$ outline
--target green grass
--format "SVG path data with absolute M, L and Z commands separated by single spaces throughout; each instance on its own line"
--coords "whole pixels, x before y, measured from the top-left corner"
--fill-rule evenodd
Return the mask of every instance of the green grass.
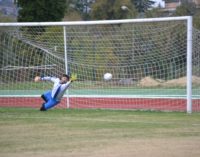
M 166 140 L 170 139 L 176 142 L 182 140 L 190 141 L 194 139 L 198 140 L 193 142 L 195 146 L 200 144 L 200 113 L 194 113 L 190 115 L 180 112 L 161 112 L 139 111 L 101 110 L 81 110 L 71 109 L 67 110 L 63 109 L 55 109 L 45 112 L 41 112 L 36 109 L 24 108 L 0 108 L 0 156 L 34 156 L 47 156 L 51 152 L 50 156 L 62 156 L 63 152 L 67 156 L 81 156 L 93 154 L 92 156 L 97 156 L 94 152 L 101 150 L 105 153 L 103 148 L 112 148 L 116 144 L 121 144 L 128 147 L 123 149 L 129 148 L 129 144 L 136 140 L 143 141 L 154 141 L 160 139 Z M 114 151 L 120 153 L 118 149 Z M 196 152 L 199 153 L 199 148 Z M 131 157 L 134 154 L 130 154 Z

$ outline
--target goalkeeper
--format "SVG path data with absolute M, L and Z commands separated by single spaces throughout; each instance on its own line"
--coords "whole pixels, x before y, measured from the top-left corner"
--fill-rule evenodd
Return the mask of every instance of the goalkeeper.
M 70 78 L 68 75 L 64 74 L 60 77 L 62 78 L 50 77 L 42 77 L 36 76 L 35 78 L 35 82 L 46 81 L 50 81 L 54 83 L 54 85 L 51 91 L 48 91 L 41 95 L 41 96 L 45 102 L 42 105 L 40 109 L 40 111 L 45 111 L 57 105 L 60 101 L 66 90 L 67 90 L 71 83 L 77 79 L 77 77 L 74 73 Z

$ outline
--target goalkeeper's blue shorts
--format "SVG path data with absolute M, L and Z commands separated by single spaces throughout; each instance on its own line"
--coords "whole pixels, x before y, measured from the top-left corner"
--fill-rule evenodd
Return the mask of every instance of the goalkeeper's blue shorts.
M 43 105 L 43 109 L 46 110 L 47 110 L 57 105 L 60 101 L 56 100 L 57 99 L 52 98 L 51 93 L 51 91 L 49 91 L 45 92 L 42 96 L 42 97 L 45 101 L 45 103 Z

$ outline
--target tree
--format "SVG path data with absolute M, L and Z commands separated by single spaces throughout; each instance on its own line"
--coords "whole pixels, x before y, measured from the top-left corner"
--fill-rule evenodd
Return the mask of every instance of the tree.
M 194 27 L 200 30 L 200 11 L 198 11 L 193 17 L 193 23 Z
M 18 20 L 20 22 L 33 22 L 52 21 L 61 21 L 64 16 L 65 11 L 66 7 L 66 0 L 61 0 L 57 1 L 53 0 L 18 0 L 18 5 L 20 9 L 19 11 Z
M 133 3 L 140 14 L 145 12 L 146 11 L 150 8 L 153 3 L 154 5 L 154 1 L 150 0 L 131 0 L 132 2 Z
M 94 2 L 94 0 L 72 0 L 72 4 L 74 4 L 75 10 L 77 10 L 80 14 L 83 19 L 86 20 L 90 18 L 89 15 L 89 11 L 90 13 L 91 7 L 90 9 L 91 6 Z
M 154 8 L 154 9 L 146 11 L 145 16 L 147 18 L 152 18 L 159 17 L 163 17 L 164 16 L 164 12 L 159 8 Z
M 196 12 L 196 7 L 195 3 L 186 1 L 183 1 L 180 6 L 177 7 L 175 12 L 175 16 L 189 16 L 187 15 L 193 16 Z
M 0 23 L 3 22 L 15 22 L 17 20 L 13 17 L 9 16 L 5 16 L 0 13 Z
M 66 4 L 65 15 L 63 19 L 63 21 L 75 21 L 79 20 L 78 21 L 82 20 L 82 17 L 79 11 L 75 8 L 75 4 L 77 0 L 66 0 Z
M 192 2 L 187 2 L 189 1 L 184 0 L 180 6 L 179 7 L 178 6 L 174 15 L 177 16 L 193 16 L 193 24 L 195 28 L 200 29 L 200 11 L 196 8 L 196 4 Z
M 135 8 L 131 2 L 130 0 L 96 0 L 96 2 L 92 5 L 92 9 L 91 14 L 92 19 L 101 20 L 117 19 L 132 18 L 136 17 L 137 13 L 137 12 Z M 127 7 L 127 10 L 124 10 L 120 7 L 125 6 Z

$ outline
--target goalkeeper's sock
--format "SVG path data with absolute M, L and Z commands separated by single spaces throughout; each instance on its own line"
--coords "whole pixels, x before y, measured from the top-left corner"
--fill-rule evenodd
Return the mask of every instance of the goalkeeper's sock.
M 47 102 L 46 97 L 43 95 L 45 94 L 41 95 L 41 98 L 46 102 Z

